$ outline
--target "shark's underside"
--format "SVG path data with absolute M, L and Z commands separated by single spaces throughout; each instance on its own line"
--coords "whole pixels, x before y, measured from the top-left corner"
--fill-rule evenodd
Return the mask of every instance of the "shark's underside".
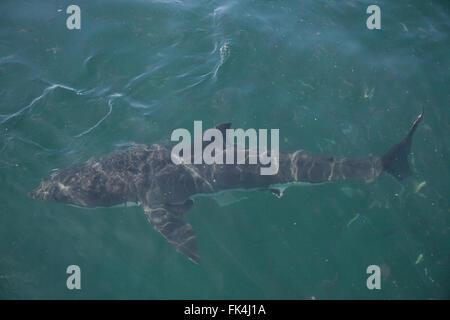
M 39 187 L 30 193 L 30 197 L 47 201 L 68 203 L 84 207 L 107 207 L 129 202 L 138 202 L 143 208 L 148 220 L 158 232 L 162 234 L 175 249 L 196 263 L 200 262 L 195 232 L 184 218 L 184 214 L 194 205 L 191 197 L 197 194 L 210 194 L 229 189 L 240 188 L 264 188 L 277 192 L 270 186 L 294 182 L 305 182 L 316 183 L 342 179 L 364 179 L 376 177 L 382 173 L 387 172 L 400 180 L 408 176 L 410 172 L 407 158 L 410 152 L 412 136 L 423 116 L 423 111 L 414 122 L 405 138 L 400 142 L 392 147 L 381 157 L 368 157 L 352 159 L 340 158 L 312 153 L 302 150 L 291 153 L 281 153 L 279 157 L 279 169 L 276 175 L 260 175 L 260 164 L 246 164 L 238 165 L 222 164 L 202 165 L 184 164 L 175 165 L 171 160 L 170 148 L 160 145 L 138 145 L 124 151 L 116 151 L 100 159 L 92 159 L 85 163 L 60 170 L 49 179 L 42 181 Z M 222 131 L 229 128 L 230 124 L 223 124 L 215 127 Z

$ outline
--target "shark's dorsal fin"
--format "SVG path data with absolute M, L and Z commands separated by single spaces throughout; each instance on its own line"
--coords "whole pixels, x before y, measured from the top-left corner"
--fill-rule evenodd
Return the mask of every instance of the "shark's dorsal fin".
M 219 130 L 222 134 L 222 135 L 225 140 L 226 134 L 226 130 L 231 128 L 231 123 L 222 123 L 217 125 L 213 128 Z M 203 149 L 212 142 L 208 141 L 203 141 L 203 143 L 202 145 Z
M 224 138 L 226 135 L 226 129 L 230 129 L 231 128 L 231 124 L 229 121 L 228 123 L 224 123 L 216 125 L 215 128 L 219 130 L 219 132 L 220 130 Z
M 194 231 L 192 227 L 184 218 L 184 213 L 192 207 L 193 202 L 190 199 L 181 204 L 165 204 L 151 208 L 149 207 L 144 207 L 144 209 L 147 219 L 154 228 L 156 230 L 162 234 L 175 250 L 186 256 L 195 263 L 200 264 L 200 259 L 198 253 L 198 249 L 195 231 Z

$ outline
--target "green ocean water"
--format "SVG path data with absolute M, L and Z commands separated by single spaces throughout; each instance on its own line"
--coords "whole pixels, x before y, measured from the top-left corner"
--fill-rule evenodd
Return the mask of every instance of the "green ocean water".
M 0 5 L 0 299 L 446 299 L 450 298 L 450 173 L 449 160 L 450 107 L 449 55 L 450 7 L 448 1 L 299 1 L 113 0 L 43 1 L 1 0 Z M 385 174 L 372 181 L 342 181 L 326 184 L 288 188 L 281 199 L 260 191 L 242 192 L 237 201 L 223 204 L 210 197 L 200 197 L 186 217 L 197 233 L 202 264 L 195 265 L 173 250 L 148 223 L 140 207 L 88 209 L 33 200 L 26 195 L 56 169 L 100 156 L 133 143 L 155 143 L 169 139 L 174 128 L 193 129 L 193 120 L 202 120 L 205 127 L 231 121 L 235 128 L 280 128 L 280 147 L 284 150 L 303 149 L 345 157 L 383 154 L 391 145 L 400 141 L 421 109 L 426 109 L 423 123 L 415 134 L 410 161 L 413 174 L 402 183 Z M 66 29 L 66 8 L 73 3 L 81 7 L 81 30 Z M 366 8 L 373 3 L 381 7 L 381 30 L 368 30 Z M 81 290 L 68 290 L 66 268 L 73 264 L 81 267 Z M 368 265 L 379 265 L 382 276 L 380 291 L 366 288 Z

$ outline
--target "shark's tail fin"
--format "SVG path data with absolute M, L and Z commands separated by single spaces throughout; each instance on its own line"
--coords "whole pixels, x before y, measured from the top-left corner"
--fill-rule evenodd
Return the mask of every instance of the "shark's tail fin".
M 410 175 L 410 170 L 408 162 L 408 156 L 410 152 L 412 137 L 418 125 L 423 118 L 424 111 L 422 111 L 414 122 L 409 131 L 406 137 L 400 142 L 391 147 L 389 151 L 381 157 L 381 161 L 383 170 L 387 172 L 396 178 L 396 179 L 401 180 Z

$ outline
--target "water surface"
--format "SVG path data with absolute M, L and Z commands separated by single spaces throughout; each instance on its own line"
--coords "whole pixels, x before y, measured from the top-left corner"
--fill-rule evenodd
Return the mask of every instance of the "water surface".
M 229 298 L 274 299 L 437 299 L 450 298 L 449 143 L 449 7 L 447 1 L 227 1 L 159 0 L 78 1 L 82 16 L 81 30 L 66 29 L 66 9 L 72 2 L 51 0 L 43 1 L 3 0 L 0 5 L 0 298 L 9 299 L 225 299 Z M 174 250 L 151 228 L 139 207 L 86 210 L 61 204 L 45 203 L 28 198 L 26 194 L 57 169 L 103 155 L 132 143 L 155 143 L 169 139 L 173 128 L 193 128 L 193 120 L 202 120 L 205 127 L 231 121 L 236 128 L 279 128 L 282 150 L 304 149 L 341 156 L 381 155 L 389 146 L 399 141 L 421 109 L 425 107 L 425 120 L 415 135 L 410 160 L 414 174 L 401 184 L 386 174 L 373 181 L 344 181 L 308 187 L 291 187 L 280 200 L 265 192 L 246 191 L 239 201 L 222 205 L 208 197 L 199 198 L 187 218 L 197 232 L 202 265 L 195 265 Z M 73 263 L 82 269 L 82 290 L 72 292 L 66 288 L 66 268 Z M 366 267 L 373 264 L 382 267 L 382 289 L 373 291 L 366 289 Z M 366 9 L 371 3 L 381 6 L 382 30 L 366 29 Z

